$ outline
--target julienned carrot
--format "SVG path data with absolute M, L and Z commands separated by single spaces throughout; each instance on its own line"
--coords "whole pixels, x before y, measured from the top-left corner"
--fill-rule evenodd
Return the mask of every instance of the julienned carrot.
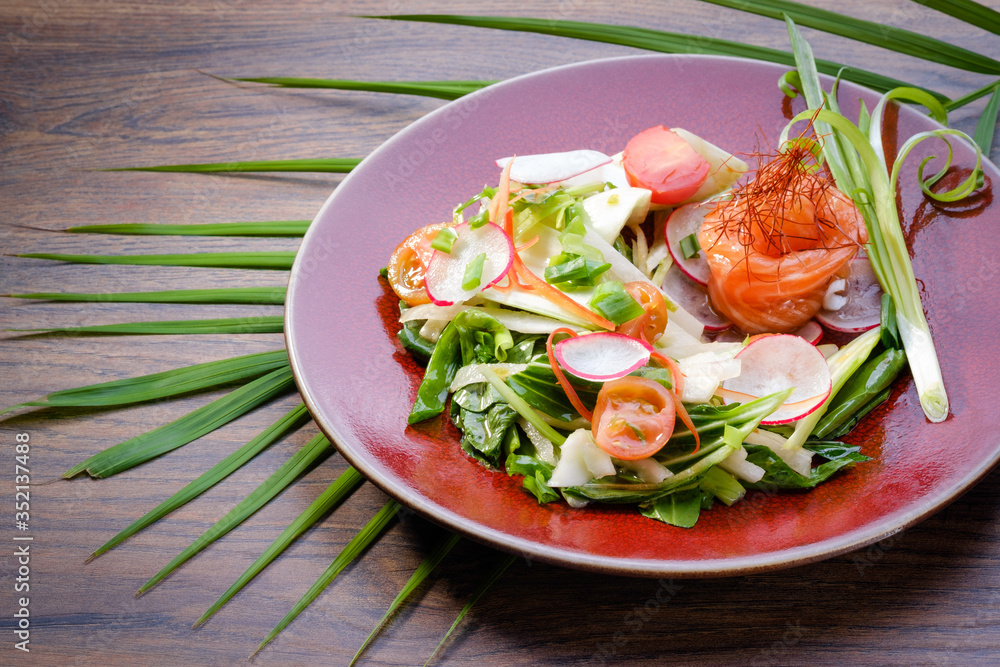
M 592 421 L 593 417 L 592 412 L 585 407 L 579 397 L 575 390 L 565 376 L 555 357 L 553 346 L 553 340 L 556 335 L 562 333 L 573 337 L 577 335 L 575 331 L 565 327 L 561 327 L 554 330 L 547 339 L 546 346 L 547 356 L 551 367 L 561 387 L 566 394 L 573 406 L 581 416 L 588 421 Z
M 671 393 L 673 395 L 676 413 L 681 420 L 694 436 L 696 445 L 694 449 L 691 453 L 696 453 L 700 448 L 700 438 L 692 420 L 686 410 L 681 399 L 681 395 L 683 391 L 684 376 L 679 367 L 674 360 L 657 352 L 653 352 L 650 356 L 663 366 L 669 369 L 674 380 L 674 387 Z

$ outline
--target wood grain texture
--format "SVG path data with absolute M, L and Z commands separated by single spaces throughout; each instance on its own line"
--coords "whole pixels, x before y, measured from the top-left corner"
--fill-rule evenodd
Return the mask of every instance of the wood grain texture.
M 212 222 L 311 218 L 341 178 L 332 174 L 214 176 L 96 171 L 106 167 L 235 160 L 362 156 L 442 102 L 407 96 L 269 89 L 221 82 L 208 76 L 291 76 L 383 80 L 504 78 L 568 62 L 634 53 L 634 49 L 538 35 L 358 19 L 354 15 L 408 12 L 485 13 L 481 2 L 321 2 L 7 0 L 0 5 L 0 293 L 35 291 L 112 291 L 285 284 L 285 272 L 69 265 L 7 256 L 13 252 L 148 253 L 296 248 L 295 240 L 62 235 L 57 230 L 85 223 Z M 367 483 L 197 631 L 189 626 L 346 465 L 334 454 L 234 532 L 207 549 L 141 599 L 132 593 L 317 432 L 311 424 L 281 441 L 216 488 L 89 565 L 82 562 L 92 550 L 290 409 L 297 397 L 287 397 L 169 455 L 107 480 L 76 479 L 32 487 L 31 654 L 14 651 L 13 461 L 15 433 L 30 432 L 32 481 L 52 480 L 85 457 L 206 403 L 221 391 L 122 409 L 24 411 L 0 423 L 1 487 L 7 514 L 0 521 L 0 664 L 105 665 L 240 664 L 387 498 Z M 439 659 L 447 665 L 750 664 L 996 664 L 1000 659 L 1000 475 L 995 471 L 962 498 L 918 526 L 862 551 L 783 572 L 715 580 L 651 581 L 586 574 L 519 560 L 478 603 Z M 19 337 L 4 333 L 0 339 L 0 405 L 7 406 L 59 389 L 282 347 L 281 336 Z M 422 519 L 407 516 L 345 573 L 253 662 L 263 665 L 345 664 L 442 532 Z M 734 39 L 784 49 L 788 38 L 781 23 L 688 0 L 616 2 L 490 2 L 489 13 L 618 23 Z M 422 664 L 498 554 L 464 541 L 366 653 L 363 665 Z M 135 320 L 280 314 L 280 307 L 41 303 L 1 299 L 0 328 L 66 326 Z M 952 70 L 807 30 L 817 56 L 879 71 L 956 96 L 989 82 L 987 77 Z M 904 0 L 879 2 L 812 0 L 812 4 L 930 34 L 1000 59 L 1000 38 Z M 971 133 L 981 102 L 952 116 L 954 125 Z

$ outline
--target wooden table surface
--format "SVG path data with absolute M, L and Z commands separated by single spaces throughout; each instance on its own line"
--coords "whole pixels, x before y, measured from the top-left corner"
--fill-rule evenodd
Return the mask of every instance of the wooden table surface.
M 0 250 L 0 293 L 39 291 L 113 292 L 212 286 L 284 285 L 286 272 L 74 265 L 8 256 L 39 251 L 100 254 L 296 249 L 296 240 L 70 235 L 56 232 L 74 224 L 310 219 L 342 178 L 336 175 L 292 174 L 217 176 L 98 171 L 106 167 L 187 162 L 362 156 L 443 102 L 419 97 L 352 92 L 282 90 L 226 83 L 209 76 L 294 76 L 377 80 L 500 79 L 560 64 L 635 53 L 635 49 L 547 36 L 357 18 L 353 15 L 411 12 L 484 13 L 475 2 L 321 2 L 5 0 L 0 6 Z M 93 563 L 83 564 L 92 550 L 258 432 L 298 401 L 291 394 L 169 455 L 106 480 L 51 481 L 88 455 L 182 415 L 222 391 L 120 409 L 20 411 L 0 424 L 3 511 L 0 554 L 0 663 L 52 665 L 240 664 L 387 498 L 369 483 L 291 548 L 207 624 L 194 631 L 190 625 L 347 464 L 334 454 L 239 528 L 206 550 L 142 598 L 133 595 L 141 585 L 318 431 L 310 422 L 214 489 Z M 861 551 L 785 571 L 734 578 L 662 581 L 601 576 L 520 560 L 480 599 L 438 659 L 448 665 L 735 664 L 997 664 L 1000 660 L 1000 473 L 994 471 L 966 495 L 923 523 Z M 284 346 L 280 335 L 85 337 L 4 335 L 0 339 L 0 406 L 31 400 L 51 391 Z M 263 665 L 345 664 L 442 532 L 421 518 L 396 522 L 381 540 L 345 572 L 253 662 Z M 689 0 L 617 2 L 613 1 L 491 2 L 489 13 L 618 23 L 734 39 L 785 50 L 788 36 L 779 22 Z M 366 652 L 362 665 L 422 665 L 498 554 L 465 540 Z M 143 320 L 281 314 L 281 307 L 50 303 L 0 298 L 0 328 L 30 328 Z M 806 31 L 819 57 L 870 68 L 956 97 L 990 80 L 813 31 Z M 812 0 L 814 4 L 936 36 L 1000 59 L 1000 38 L 905 0 L 879 2 Z M 30 655 L 14 649 L 17 561 L 13 543 L 14 446 L 17 433 L 29 433 L 31 442 Z M 982 101 L 953 115 L 953 125 L 972 133 Z

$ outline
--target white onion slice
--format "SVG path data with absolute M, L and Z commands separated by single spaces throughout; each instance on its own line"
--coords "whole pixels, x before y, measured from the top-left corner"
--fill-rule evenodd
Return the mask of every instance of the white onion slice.
M 515 160 L 510 172 L 510 180 L 526 184 L 547 184 L 565 180 L 612 162 L 612 157 L 595 150 L 582 149 L 573 151 L 517 156 L 507 157 L 496 160 L 497 167 L 504 168 L 511 160 Z

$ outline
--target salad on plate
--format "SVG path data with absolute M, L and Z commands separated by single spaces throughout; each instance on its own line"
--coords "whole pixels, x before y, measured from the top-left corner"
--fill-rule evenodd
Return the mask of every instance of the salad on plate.
M 651 127 L 630 138 L 615 156 L 588 149 L 497 158 L 498 180 L 456 207 L 450 220 L 421 227 L 397 245 L 383 274 L 400 300 L 400 342 L 427 364 L 408 422 L 414 424 L 446 414 L 461 432 L 460 447 L 479 463 L 517 477 L 539 503 L 564 502 L 577 509 L 596 503 L 633 503 L 644 516 L 686 528 L 714 504 L 734 505 L 750 490 L 806 490 L 869 458 L 840 439 L 888 396 L 894 379 L 909 363 L 929 419 L 938 420 L 943 387 L 925 322 L 914 317 L 898 255 L 882 201 L 898 174 L 868 159 L 867 131 L 844 119 L 826 99 L 792 121 L 808 120 L 813 133 L 783 139 L 774 155 L 755 155 L 755 170 L 738 157 L 681 128 Z M 833 331 L 840 345 L 821 343 L 824 331 Z M 860 159 L 843 159 L 852 144 Z

